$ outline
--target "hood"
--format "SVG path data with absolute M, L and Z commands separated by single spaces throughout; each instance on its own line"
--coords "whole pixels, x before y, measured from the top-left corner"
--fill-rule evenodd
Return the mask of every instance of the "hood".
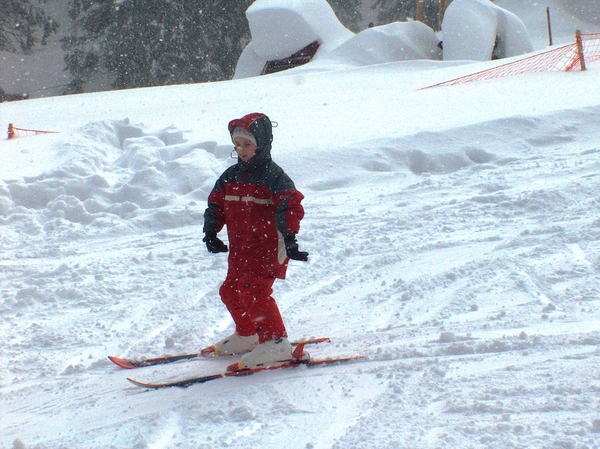
M 228 125 L 230 136 L 235 127 L 241 127 L 252 133 L 256 140 L 257 144 L 256 155 L 247 162 L 243 162 L 238 157 L 238 164 L 251 168 L 263 162 L 271 159 L 271 144 L 273 139 L 272 130 L 272 123 L 267 115 L 260 113 L 251 113 L 241 118 L 230 121 Z

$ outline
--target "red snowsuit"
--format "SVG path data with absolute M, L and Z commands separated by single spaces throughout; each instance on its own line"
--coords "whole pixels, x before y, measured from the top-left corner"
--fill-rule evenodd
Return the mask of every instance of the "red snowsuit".
M 301 202 L 304 197 L 295 187 L 293 182 L 271 158 L 272 127 L 268 116 L 256 113 L 230 122 L 229 131 L 239 126 L 251 132 L 256 137 L 257 147 L 255 156 L 245 163 L 239 159 L 237 164 L 229 168 L 220 176 L 208 198 L 208 207 L 205 212 L 204 232 L 219 232 L 226 224 L 229 243 L 228 272 L 226 278 L 220 289 L 220 296 L 230 313 L 236 325 L 236 332 L 243 336 L 258 334 L 259 343 L 288 336 L 277 305 L 271 294 L 275 278 L 285 278 L 288 260 L 283 239 L 285 234 L 298 232 L 304 212 Z

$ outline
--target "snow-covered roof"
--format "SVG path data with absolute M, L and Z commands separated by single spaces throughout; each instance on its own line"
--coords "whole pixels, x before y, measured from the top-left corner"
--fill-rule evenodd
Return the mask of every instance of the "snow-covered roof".
M 286 58 L 302 49 L 313 42 L 318 41 L 320 46 L 315 59 L 340 45 L 353 36 L 354 34 L 340 23 L 332 9 L 325 0 L 257 0 L 248 9 L 246 13 L 252 37 L 252 41 L 244 50 L 238 61 L 234 79 L 260 75 L 264 66 L 268 61 Z

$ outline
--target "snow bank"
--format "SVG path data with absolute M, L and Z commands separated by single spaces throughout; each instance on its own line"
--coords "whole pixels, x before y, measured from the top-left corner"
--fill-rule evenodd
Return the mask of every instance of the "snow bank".
M 182 132 L 172 127 L 156 130 L 149 130 L 140 125 L 133 125 L 127 120 L 91 122 L 71 135 L 68 141 L 59 141 L 47 151 L 58 153 L 62 163 L 55 168 L 35 176 L 3 181 L 0 185 L 0 222 L 23 221 L 35 227 L 34 222 L 47 229 L 59 226 L 62 221 L 102 227 L 119 225 L 130 219 L 137 226 L 153 228 L 179 226 L 197 221 L 199 217 L 185 208 L 186 203 L 206 199 L 214 182 L 215 173 L 220 172 L 221 166 L 215 155 L 225 159 L 228 155 L 228 149 L 219 148 L 215 142 L 185 143 Z
M 498 59 L 525 54 L 534 50 L 526 28 L 519 18 L 510 12 L 495 5 L 488 0 L 454 0 L 448 7 L 444 16 L 442 27 L 443 35 L 443 60 L 466 60 L 485 61 L 493 58 Z
M 246 13 L 250 28 L 252 40 L 242 53 L 237 64 L 234 79 L 260 75 L 267 61 L 286 58 L 315 41 L 321 43 L 315 59 L 337 47 L 351 37 L 353 33 L 342 25 L 329 5 L 325 0 L 257 0 L 248 9 Z

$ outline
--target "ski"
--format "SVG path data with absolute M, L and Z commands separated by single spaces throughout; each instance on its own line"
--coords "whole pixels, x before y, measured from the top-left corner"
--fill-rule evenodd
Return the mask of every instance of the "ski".
M 130 378 L 126 379 L 138 387 L 150 389 L 160 389 L 173 387 L 186 388 L 192 385 L 204 383 L 209 381 L 227 377 L 237 377 L 250 375 L 258 372 L 269 371 L 280 369 L 295 368 L 301 366 L 312 367 L 323 366 L 360 359 L 365 356 L 360 355 L 356 355 L 348 357 L 342 357 L 326 359 L 306 360 L 291 360 L 280 363 L 280 364 L 236 371 L 226 371 L 210 375 L 189 378 L 176 381 L 159 383 L 153 383 L 140 381 Z
M 193 359 L 201 356 L 201 353 L 188 353 L 190 354 L 166 355 L 153 358 L 141 359 L 137 360 L 133 359 L 121 358 L 113 356 L 107 356 L 111 361 L 122 368 L 129 369 L 133 369 L 150 366 L 172 363 L 176 361 Z M 302 341 L 292 342 L 293 347 L 303 342 L 307 344 L 316 344 L 326 342 L 330 342 L 330 339 L 326 337 L 315 338 Z

